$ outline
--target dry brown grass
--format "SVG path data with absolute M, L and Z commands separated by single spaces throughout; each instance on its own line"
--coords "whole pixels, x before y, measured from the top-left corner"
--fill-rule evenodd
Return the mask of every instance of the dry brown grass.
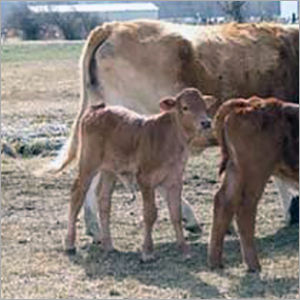
M 154 230 L 157 260 L 150 264 L 140 264 L 139 259 L 139 250 L 142 242 L 141 209 L 140 199 L 132 204 L 125 202 L 131 196 L 119 185 L 114 195 L 112 217 L 112 233 L 117 251 L 108 255 L 104 254 L 97 246 L 91 244 L 91 239 L 86 236 L 82 215 L 78 223 L 78 253 L 73 257 L 66 256 L 63 251 L 63 240 L 66 233 L 69 192 L 74 172 L 70 171 L 58 178 L 46 176 L 42 178 L 35 177 L 31 171 L 51 161 L 49 157 L 44 158 L 38 157 L 13 159 L 2 157 L 2 204 L 1 290 L 2 298 L 20 298 L 24 299 L 41 298 L 195 298 L 287 298 L 292 299 L 298 296 L 299 257 L 298 252 L 298 228 L 285 226 L 277 191 L 273 183 L 269 182 L 260 205 L 257 220 L 257 242 L 263 270 L 260 274 L 247 274 L 246 269 L 242 263 L 238 240 L 236 236 L 227 237 L 225 244 L 225 269 L 220 271 L 211 271 L 206 264 L 206 251 L 212 216 L 212 199 L 219 185 L 217 175 L 217 167 L 219 156 L 218 148 L 210 148 L 200 157 L 195 157 L 190 160 L 185 177 L 184 196 L 192 203 L 198 217 L 203 226 L 203 234 L 199 237 L 188 237 L 192 246 L 193 258 L 187 262 L 183 261 L 175 246 L 175 238 L 168 216 L 165 204 L 159 200 L 159 217 Z M 14 62 L 8 60 L 2 64 L 2 130 L 6 131 L 8 140 L 11 132 L 18 137 L 34 129 L 37 124 L 60 123 L 70 125 L 77 109 L 79 88 L 77 67 L 78 51 L 73 57 L 56 59 L 54 55 L 48 59 L 39 59 L 38 55 L 30 60 Z M 7 51 L 14 51 L 14 46 L 7 45 Z

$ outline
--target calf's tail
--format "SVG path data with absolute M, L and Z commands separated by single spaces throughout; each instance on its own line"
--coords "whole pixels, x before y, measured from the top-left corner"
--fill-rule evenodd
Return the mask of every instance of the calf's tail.
M 213 128 L 214 134 L 221 148 L 221 157 L 222 155 L 221 162 L 219 168 L 219 175 L 222 175 L 226 168 L 227 163 L 229 159 L 229 152 L 226 137 L 226 121 L 230 113 L 234 113 L 236 109 L 237 109 L 248 106 L 249 105 L 245 100 L 241 99 L 231 99 L 222 104 L 218 110 L 214 118 L 213 123 Z

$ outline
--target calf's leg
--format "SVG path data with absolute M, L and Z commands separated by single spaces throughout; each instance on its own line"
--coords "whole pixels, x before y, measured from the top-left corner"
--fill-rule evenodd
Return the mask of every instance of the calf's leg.
M 237 216 L 236 218 L 239 231 L 241 248 L 242 252 L 243 259 L 246 263 L 248 267 L 248 271 L 253 272 L 260 270 L 260 266 L 254 241 L 255 225 L 256 209 L 256 205 L 250 203 L 249 205 L 245 203 L 240 206 L 237 211 Z M 244 198 L 243 201 L 247 202 L 247 198 Z
M 96 168 L 90 164 L 82 164 L 79 168 L 79 174 L 75 180 L 72 187 L 71 192 L 71 199 L 69 204 L 68 223 L 68 231 L 67 236 L 65 241 L 65 245 L 66 251 L 70 254 L 75 253 L 76 250 L 74 245 L 76 237 L 76 221 L 84 200 L 86 192 L 88 188 L 94 172 Z
M 141 193 L 142 193 L 143 203 L 143 207 L 144 229 L 144 239 L 142 251 L 142 261 L 145 262 L 150 261 L 154 259 L 153 251 L 153 247 L 152 232 L 153 226 L 157 218 L 157 209 L 155 203 L 155 192 L 153 188 L 149 186 L 145 186 L 140 184 Z
M 219 190 L 216 194 L 214 198 L 213 218 L 213 222 L 212 227 L 208 249 L 208 263 L 211 268 L 215 268 L 222 267 L 222 258 L 224 237 L 227 231 L 232 220 L 234 214 L 235 208 L 240 201 L 241 197 L 241 182 L 238 170 L 236 168 L 231 162 L 228 162 L 226 170 L 224 179 L 221 186 Z
M 86 228 L 86 234 L 92 236 L 94 241 L 92 242 L 97 243 L 102 242 L 99 238 L 101 234 L 100 231 L 98 216 L 98 188 L 97 188 L 100 183 L 100 175 L 101 177 L 100 171 L 92 180 L 84 201 L 84 217 Z
M 98 206 L 101 225 L 101 235 L 98 240 L 101 240 L 104 251 L 109 251 L 113 250 L 113 246 L 111 237 L 110 228 L 110 219 L 111 201 L 111 197 L 115 186 L 116 178 L 112 173 L 102 171 L 101 178 L 99 184 L 99 199 Z
M 261 268 L 259 262 L 256 249 L 254 240 L 255 230 L 255 223 L 257 207 L 258 202 L 262 194 L 267 181 L 270 176 L 267 172 L 263 174 L 260 169 L 249 171 L 244 169 L 245 178 L 252 178 L 252 180 L 245 181 L 245 184 L 243 188 L 243 198 L 240 204 L 237 209 L 236 214 L 236 219 L 238 227 L 240 237 L 240 241 L 243 259 L 248 267 L 248 271 L 251 272 L 260 271 Z
M 183 234 L 182 223 L 182 215 L 181 194 L 182 186 L 179 184 L 173 184 L 175 185 L 171 185 L 163 186 L 161 189 L 167 203 L 171 220 L 172 223 L 175 231 L 176 236 L 177 244 L 180 250 L 182 251 L 185 258 L 190 258 L 190 251 L 189 247 L 186 242 Z

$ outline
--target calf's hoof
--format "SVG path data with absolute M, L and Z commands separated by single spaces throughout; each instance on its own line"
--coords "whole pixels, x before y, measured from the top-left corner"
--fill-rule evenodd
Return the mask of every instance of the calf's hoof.
M 224 266 L 222 262 L 222 261 L 209 258 L 207 264 L 208 262 L 208 267 L 212 270 L 223 269 L 224 267 Z
M 224 265 L 221 263 L 219 264 L 208 264 L 210 269 L 210 270 L 215 271 L 224 269 Z
M 65 253 L 70 256 L 72 256 L 76 254 L 76 248 L 74 247 L 70 248 L 65 249 Z
M 112 244 L 110 243 L 106 243 L 102 241 L 97 244 L 101 244 L 102 247 L 101 248 L 105 251 L 103 252 L 109 253 L 115 251 L 115 250 Z
M 66 236 L 64 247 L 65 253 L 68 255 L 75 255 L 76 253 L 76 247 L 74 246 L 74 242 L 71 241 L 73 240 L 69 241 L 71 240 L 67 237 Z
M 261 271 L 261 267 L 259 263 L 253 265 L 252 266 L 248 265 L 247 272 L 250 273 L 259 273 Z

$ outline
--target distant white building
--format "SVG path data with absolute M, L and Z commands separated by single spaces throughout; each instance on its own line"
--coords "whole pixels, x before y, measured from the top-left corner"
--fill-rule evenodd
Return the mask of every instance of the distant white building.
M 298 7 L 298 1 L 292 1 L 288 0 L 290 1 L 280 1 L 280 5 L 281 15 L 282 18 L 286 18 L 287 19 L 292 18 L 292 14 L 295 13 L 298 18 L 299 13 L 298 12 L 299 5 Z
M 48 5 L 29 5 L 28 7 L 32 12 L 37 13 L 86 13 L 100 18 L 104 21 L 121 21 L 133 19 L 139 19 L 143 18 L 152 19 L 158 19 L 159 11 L 158 7 L 152 3 L 148 2 L 141 2 L 123 3 L 119 2 L 119 3 L 82 4 Z

